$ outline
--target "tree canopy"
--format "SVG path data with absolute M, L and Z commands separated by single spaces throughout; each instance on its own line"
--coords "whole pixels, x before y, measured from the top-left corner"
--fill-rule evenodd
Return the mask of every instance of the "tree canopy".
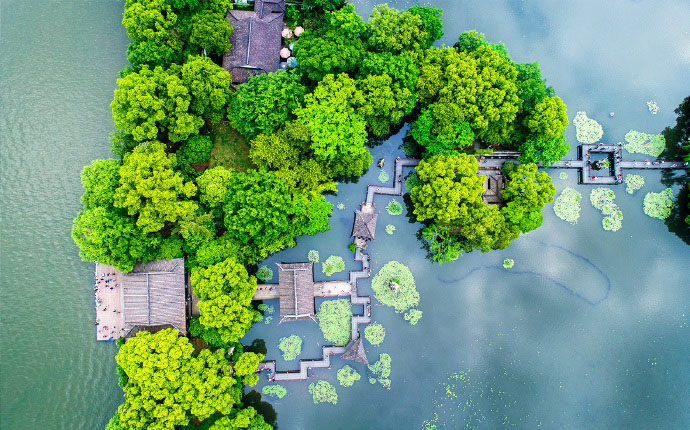
M 202 420 L 216 413 L 229 414 L 234 404 L 241 400 L 241 388 L 237 384 L 235 378 L 231 377 L 223 348 L 213 352 L 207 349 L 200 351 L 198 355 L 194 355 L 194 347 L 174 329 L 166 329 L 154 334 L 142 331 L 123 345 L 117 355 L 116 360 L 127 376 L 127 381 L 123 388 L 125 395 L 125 403 L 118 408 L 120 426 L 127 430 L 172 430 L 181 425 L 186 425 L 193 416 Z
M 248 275 L 246 268 L 231 259 L 227 259 L 222 262 L 206 267 L 198 267 L 192 270 L 190 280 L 195 294 L 201 299 L 199 303 L 200 323 L 208 328 L 216 328 L 224 342 L 237 342 L 249 329 L 257 317 L 257 312 L 251 308 L 252 297 L 256 289 L 257 281 L 255 277 Z

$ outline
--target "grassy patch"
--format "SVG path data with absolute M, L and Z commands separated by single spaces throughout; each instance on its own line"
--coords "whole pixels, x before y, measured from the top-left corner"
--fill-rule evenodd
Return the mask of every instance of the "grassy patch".
M 211 137 L 213 144 L 209 161 L 209 168 L 220 166 L 228 168 L 232 168 L 238 171 L 245 171 L 251 168 L 256 168 L 249 158 L 249 145 L 238 131 L 231 127 L 228 122 L 224 121 L 211 127 Z

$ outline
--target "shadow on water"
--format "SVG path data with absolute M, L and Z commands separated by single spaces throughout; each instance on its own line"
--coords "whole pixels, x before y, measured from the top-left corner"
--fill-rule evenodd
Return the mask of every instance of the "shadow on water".
M 247 346 L 243 346 L 243 350 L 246 352 L 250 352 L 266 355 L 268 350 L 267 349 L 265 340 L 259 338 L 253 340 L 251 344 Z
M 592 285 L 595 283 L 579 283 L 573 282 L 571 286 L 555 277 L 541 272 L 535 269 L 529 270 L 504 269 L 502 265 L 488 265 L 475 267 L 461 277 L 449 279 L 443 279 L 440 272 L 438 279 L 441 283 L 453 284 L 461 281 L 482 270 L 496 271 L 500 271 L 508 275 L 530 275 L 540 279 L 549 281 L 568 293 L 590 305 L 597 305 L 604 301 L 608 298 L 611 288 L 611 282 L 609 277 L 596 265 L 587 257 L 577 254 L 565 248 L 558 245 L 548 244 L 540 241 L 530 240 L 529 242 L 542 246 L 549 249 L 551 255 L 562 253 L 568 257 L 564 257 L 556 255 L 559 261 L 567 261 L 567 259 L 578 261 L 599 276 L 602 282 L 597 285 Z M 567 262 L 563 265 L 570 267 L 576 266 Z M 588 291 L 585 287 L 589 287 Z
M 683 185 L 672 208 L 671 214 L 665 221 L 668 230 L 676 235 L 687 244 L 690 245 L 690 226 L 684 221 L 690 214 L 690 209 L 688 205 L 690 201 L 690 169 L 684 172 L 665 169 L 662 173 L 662 184 L 668 187 L 676 185 Z M 688 95 L 674 111 L 678 116 L 674 128 L 666 127 L 662 133 L 666 141 L 666 147 L 660 158 L 667 160 L 683 160 L 690 150 L 690 97 Z
M 261 394 L 253 389 L 252 391 L 244 395 L 242 401 L 245 407 L 251 406 L 259 413 L 263 416 L 266 422 L 273 426 L 274 430 L 278 430 L 277 417 L 277 413 L 272 405 L 267 402 L 261 401 Z

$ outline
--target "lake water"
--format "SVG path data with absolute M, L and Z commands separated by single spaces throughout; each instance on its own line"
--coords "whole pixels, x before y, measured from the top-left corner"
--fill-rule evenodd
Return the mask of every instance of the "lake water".
M 392 356 L 391 390 L 369 385 L 363 365 L 353 365 L 364 377 L 351 388 L 338 387 L 338 405 L 313 405 L 305 382 L 285 383 L 289 395 L 281 400 L 268 400 L 280 429 L 419 429 L 425 421 L 444 429 L 501 427 L 563 429 L 690 429 L 690 248 L 667 230 L 663 222 L 646 217 L 641 209 L 644 192 L 662 190 L 659 173 L 647 172 L 645 188 L 632 197 L 616 186 L 617 203 L 624 213 L 623 228 L 614 234 L 601 229 L 601 214 L 588 203 L 589 187 L 577 187 L 583 194 L 582 216 L 576 227 L 559 220 L 547 204 L 543 227 L 513 242 L 507 250 L 483 254 L 472 252 L 454 263 L 440 266 L 429 262 L 415 237 L 418 227 L 404 215 L 392 217 L 383 210 L 390 197 L 375 197 L 380 210 L 377 239 L 370 246 L 373 273 L 391 259 L 408 265 L 416 277 L 424 317 L 413 327 L 390 309 L 374 305 L 371 316 L 388 330 L 382 346 L 367 348 L 371 363 L 384 351 Z M 90 284 L 94 266 L 80 260 L 70 237 L 71 220 L 80 207 L 79 171 L 90 160 L 109 156 L 110 106 L 117 73 L 125 63 L 126 33 L 120 24 L 122 1 L 70 2 L 4 0 L 0 7 L 0 214 L 0 319 L 0 427 L 4 429 L 102 429 L 123 398 L 115 378 L 114 345 L 95 341 Z M 516 61 L 539 61 L 543 74 L 568 106 L 570 119 L 581 109 L 604 126 L 604 142 L 618 143 L 630 128 L 653 133 L 676 123 L 673 110 L 690 91 L 690 35 L 687 29 L 690 5 L 683 0 L 659 2 L 599 1 L 560 2 L 431 1 L 445 11 L 445 43 L 451 45 L 462 30 L 477 28 L 493 42 L 503 41 Z M 328 199 L 347 208 L 334 211 L 329 232 L 298 239 L 298 246 L 271 257 L 267 262 L 303 261 L 309 249 L 345 257 L 348 270 L 356 267 L 347 248 L 353 211 L 364 198 L 366 184 L 377 181 L 378 169 L 374 168 L 356 183 L 341 184 L 339 194 Z M 279 369 L 291 368 L 276 353 L 278 339 L 293 333 L 305 338 L 301 359 L 315 356 L 323 340 L 315 323 L 285 323 L 256 324 L 243 343 L 263 339 Z M 375 159 L 385 156 L 389 174 L 401 140 L 401 133 L 372 150 Z M 337 384 L 335 373 L 345 362 L 335 358 L 332 370 L 314 370 L 315 375 Z M 575 174 L 563 180 L 551 172 L 558 192 L 575 181 Z M 654 99 L 662 109 L 657 116 L 649 114 L 645 102 Z M 357 10 L 367 17 L 373 3 L 357 1 Z M 504 258 L 513 258 L 516 266 L 508 272 L 500 266 Z M 382 227 L 390 223 L 397 227 L 394 236 L 386 235 Z M 389 2 L 390 6 L 407 7 L 417 2 Z M 361 294 L 370 293 L 369 281 L 361 282 Z M 575 143 L 574 128 L 568 128 L 568 140 Z M 346 279 L 345 271 L 331 278 Z

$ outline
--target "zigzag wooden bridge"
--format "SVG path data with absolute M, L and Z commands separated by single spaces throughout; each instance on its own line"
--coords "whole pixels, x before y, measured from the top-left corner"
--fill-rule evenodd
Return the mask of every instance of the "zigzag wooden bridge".
M 349 271 L 349 281 L 306 282 L 308 292 L 304 297 L 301 310 L 297 310 L 299 301 L 296 281 L 287 286 L 282 283 L 260 285 L 252 299 L 256 300 L 281 299 L 281 322 L 287 318 L 302 319 L 307 318 L 314 319 L 313 297 L 350 296 L 351 305 L 363 305 L 364 313 L 360 315 L 353 315 L 351 321 L 351 339 L 347 346 L 323 346 L 321 359 L 300 359 L 298 371 L 277 371 L 275 360 L 264 361 L 259 366 L 259 371 L 267 371 L 269 381 L 306 380 L 310 369 L 331 367 L 331 355 L 339 355 L 343 358 L 368 364 L 358 326 L 371 323 L 371 297 L 358 295 L 358 280 L 370 278 L 370 257 L 365 251 L 369 241 L 374 239 L 377 217 L 374 200 L 376 194 L 398 196 L 403 195 L 403 168 L 417 166 L 421 160 L 397 157 L 395 162 L 393 186 L 368 185 L 365 201 L 361 205 L 360 211 L 356 211 L 352 235 L 357 246 L 354 259 L 362 263 L 362 269 L 357 271 Z M 548 168 L 579 169 L 580 183 L 614 185 L 622 182 L 622 169 L 686 169 L 688 162 L 670 161 L 624 161 L 620 155 L 622 147 L 618 145 L 596 144 L 598 145 L 581 145 L 578 149 L 578 160 L 561 160 Z M 520 153 L 508 152 L 490 154 L 478 157 L 480 173 L 498 171 L 506 161 L 516 162 Z M 603 153 L 613 156 L 612 175 L 604 176 L 592 176 L 591 153 Z M 290 314 L 282 309 L 284 297 L 290 297 L 284 301 L 295 313 Z M 486 194 L 493 192 L 486 183 Z M 291 263 L 295 265 L 312 263 Z M 308 310 L 307 301 L 312 305 Z

